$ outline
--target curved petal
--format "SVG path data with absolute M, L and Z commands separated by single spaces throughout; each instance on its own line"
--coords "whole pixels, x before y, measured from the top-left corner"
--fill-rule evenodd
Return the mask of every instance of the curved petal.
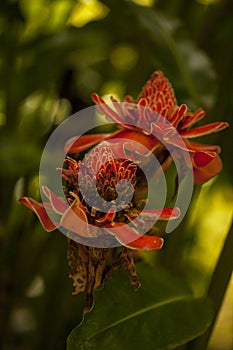
M 137 142 L 137 150 L 135 150 L 135 146 L 132 142 L 132 146 L 130 149 L 130 142 L 127 142 L 127 149 L 131 151 L 135 151 L 140 154 L 142 155 L 146 155 L 150 152 L 154 150 L 155 148 L 159 143 L 157 139 L 152 135 L 146 135 L 138 131 L 134 130 L 123 130 L 117 134 L 114 138 L 121 138 L 134 141 L 133 140 Z M 139 146 L 142 145 L 142 147 Z
M 216 157 L 206 165 L 201 167 L 194 167 L 193 171 L 194 177 L 194 182 L 197 184 L 202 184 L 204 183 L 219 173 L 222 169 L 222 163 L 220 158 L 217 154 Z
M 89 231 L 89 227 L 85 211 L 78 199 L 76 199 L 68 208 L 64 214 L 61 220 L 61 225 L 68 230 L 81 236 L 86 237 L 86 238 L 91 237 L 91 235 Z
M 156 236 L 140 235 L 128 225 L 121 223 L 114 223 L 114 228 L 120 227 L 119 231 L 115 230 L 114 235 L 117 240 L 123 245 L 131 249 L 142 250 L 144 251 L 149 250 L 153 250 L 162 248 L 164 240 L 161 238 Z M 112 235 L 111 231 L 110 232 Z
M 170 135 L 168 131 L 167 131 L 166 135 L 163 136 L 163 139 L 165 143 L 166 145 L 166 143 L 174 146 L 185 151 L 188 151 L 188 148 L 186 142 L 185 144 L 185 139 L 182 139 L 184 138 L 178 136 L 177 134 L 173 135 L 173 131 L 172 129 Z
M 151 236 L 143 235 L 145 236 L 141 236 L 136 240 L 125 245 L 127 247 L 132 249 L 145 251 L 152 250 L 161 249 L 163 245 L 164 241 L 163 239 L 157 236 Z
M 46 186 L 42 186 L 42 189 L 44 193 L 49 200 L 53 210 L 57 213 L 61 215 L 67 210 L 68 206 L 68 204 L 64 202 L 61 198 L 59 198 Z
M 222 130 L 229 126 L 229 124 L 225 122 L 217 122 L 213 123 L 198 127 L 190 130 L 184 131 L 180 131 L 180 135 L 183 137 L 188 138 L 193 138 L 209 134 L 217 132 Z
M 123 101 L 125 102 L 132 103 L 136 103 L 131 95 L 126 95 Z
M 159 220 L 168 220 L 177 219 L 180 215 L 180 209 L 177 207 L 173 208 L 165 208 L 156 210 L 143 210 L 140 215 L 148 217 L 159 217 Z
M 134 112 L 136 110 L 139 117 L 140 117 L 140 111 L 135 103 L 127 103 L 126 101 L 122 102 L 119 102 L 112 97 L 111 96 L 111 100 L 114 104 L 114 107 L 119 115 L 118 118 L 114 118 L 116 124 L 123 128 L 130 129 L 134 129 L 138 127 L 135 125 L 127 124 L 127 117 L 131 116 L 130 115 L 130 110 L 132 107 L 133 104 L 133 108 Z M 132 121 L 135 121 L 135 115 L 132 119 Z
M 217 154 L 220 153 L 221 149 L 220 146 L 216 145 L 202 144 L 191 141 L 184 139 L 184 141 L 189 151 L 195 152 L 210 151 L 217 153 Z
M 70 139 L 66 142 L 65 149 L 65 153 L 68 154 L 79 153 L 84 151 L 99 143 L 117 135 L 121 130 L 118 130 L 115 132 L 103 134 L 97 134 L 83 135 L 79 137 L 74 137 Z
M 177 107 L 176 111 L 175 112 L 170 119 L 169 118 L 170 123 L 174 125 L 174 128 L 175 126 L 176 128 L 179 123 L 184 117 L 184 116 L 186 113 L 188 109 L 187 105 L 183 104 L 181 106 Z
M 190 113 L 182 122 L 181 126 L 181 130 L 184 130 L 196 123 L 200 120 L 205 117 L 205 111 L 201 109 L 199 109 L 193 113 Z
M 35 212 L 41 223 L 41 224 L 45 230 L 49 232 L 54 230 L 60 226 L 59 223 L 52 221 L 51 220 L 46 211 L 42 203 L 39 203 L 33 199 L 28 197 L 23 197 L 19 199 L 19 201 L 31 210 Z
M 116 111 L 114 109 L 110 107 L 110 104 L 105 102 L 98 94 L 94 93 L 91 95 L 93 102 L 96 103 L 98 112 L 102 114 L 112 121 L 117 124 L 124 124 L 124 119 L 120 112 L 118 111 L 120 110 Z M 114 102 L 113 105 L 115 108 Z M 114 101 L 115 103 L 115 100 Z M 116 104 L 117 106 L 117 103 Z

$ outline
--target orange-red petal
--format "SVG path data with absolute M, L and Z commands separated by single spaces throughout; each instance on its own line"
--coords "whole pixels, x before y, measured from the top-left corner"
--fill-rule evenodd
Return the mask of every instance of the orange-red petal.
M 97 105 L 97 107 L 96 107 L 99 112 L 100 113 L 104 115 L 115 123 L 118 124 L 118 123 L 120 124 L 124 123 L 124 120 L 122 118 L 123 116 L 121 115 L 116 111 L 112 108 L 111 109 L 110 104 L 105 102 L 98 94 L 94 93 L 92 95 L 92 99 Z M 114 104 L 113 105 L 114 107 Z
M 162 248 L 164 242 L 162 238 L 156 236 L 140 235 L 131 227 L 129 225 L 122 223 L 118 222 L 120 223 L 114 223 L 113 227 L 115 228 L 114 233 L 110 230 L 109 229 L 109 233 L 114 235 L 117 240 L 123 245 L 131 249 L 142 250 L 153 250 Z M 116 228 L 120 228 L 117 231 Z M 106 230 L 108 231 L 107 227 Z
M 208 151 L 204 151 L 206 152 L 195 152 L 192 157 L 193 161 L 195 167 L 201 167 L 205 166 L 209 163 L 216 157 L 216 153 L 214 152 Z
M 217 154 L 220 153 L 221 149 L 220 146 L 216 145 L 202 144 L 191 141 L 184 139 L 184 141 L 188 149 L 189 150 L 193 152 L 197 152 L 210 151 L 217 153 Z
M 194 182 L 197 184 L 202 184 L 204 183 L 219 173 L 222 169 L 222 162 L 219 156 L 217 155 L 212 159 L 214 160 L 210 161 L 207 165 L 200 167 L 194 167 L 193 171 L 194 177 Z
M 31 210 L 35 212 L 45 230 L 49 232 L 54 230 L 59 227 L 59 223 L 57 223 L 51 220 L 46 211 L 42 203 L 39 203 L 33 199 L 28 197 L 23 197 L 19 199 L 19 201 Z
M 185 131 L 181 131 L 180 134 L 183 137 L 188 138 L 192 138 L 201 136 L 217 132 L 222 130 L 229 126 L 229 124 L 225 122 L 217 122 L 213 123 L 202 126 L 189 130 Z
M 152 152 L 159 142 L 158 141 L 153 135 L 146 135 L 140 132 L 141 131 L 131 130 L 122 130 L 113 138 L 117 138 L 121 139 L 121 138 L 129 140 L 129 142 L 127 142 L 127 148 L 128 150 L 128 146 L 130 151 L 136 151 L 139 153 L 143 155 L 147 155 L 150 152 Z M 137 142 L 136 146 L 132 142 L 132 147 L 130 150 L 130 140 Z M 135 147 L 138 149 L 136 150 Z M 141 147 L 139 146 L 142 145 Z
M 68 208 L 64 214 L 61 220 L 61 225 L 66 229 L 81 236 L 86 237 L 90 237 L 88 226 L 87 218 L 85 212 L 85 211 L 78 198 L 77 196 L 76 198 L 73 202 Z
M 186 117 L 184 121 L 182 121 L 181 130 L 184 130 L 196 123 L 200 120 L 205 117 L 205 111 L 201 109 L 199 109 L 193 113 L 190 113 L 190 115 Z
M 160 221 L 161 220 L 168 220 L 177 219 L 180 215 L 180 209 L 176 207 L 174 208 L 169 208 L 157 209 L 147 210 L 143 210 L 140 215 L 147 217 L 158 217 Z
M 68 204 L 64 202 L 61 198 L 59 198 L 46 186 L 42 186 L 42 189 L 47 198 L 48 198 L 53 210 L 57 213 L 61 215 L 67 210 Z
M 74 137 L 70 139 L 66 142 L 65 149 L 65 153 L 68 154 L 79 153 L 84 151 L 99 143 L 108 139 L 115 136 L 119 131 L 103 134 L 97 134 L 83 135 L 79 137 Z
M 175 112 L 169 120 L 171 124 L 173 124 L 174 128 L 175 126 L 176 128 L 179 123 L 184 117 L 184 116 L 188 109 L 187 105 L 183 104 L 181 106 L 177 107 L 177 108 Z
M 126 246 L 129 248 L 139 250 L 145 251 L 152 250 L 161 249 L 163 245 L 164 241 L 163 239 L 157 236 L 153 236 L 143 235 L 145 236 L 141 236 L 137 239 L 136 240 L 125 245 Z

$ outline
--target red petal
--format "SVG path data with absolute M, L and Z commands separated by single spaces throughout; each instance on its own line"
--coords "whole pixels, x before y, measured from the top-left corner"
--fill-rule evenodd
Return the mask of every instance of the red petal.
M 113 122 L 114 121 L 120 127 L 128 129 L 135 129 L 136 126 L 128 124 L 127 123 L 125 119 L 130 116 L 130 110 L 132 107 L 132 103 L 125 103 L 119 102 L 112 97 L 111 96 L 111 100 L 114 104 L 114 108 L 115 108 L 118 115 L 118 118 L 114 118 Z M 138 110 L 137 106 L 134 102 L 133 106 L 134 108 L 132 109 L 137 110 Z M 132 121 L 135 121 L 135 118 L 133 118 Z
M 176 111 L 171 118 L 170 120 L 169 118 L 170 123 L 171 123 L 176 127 L 183 118 L 185 113 L 186 113 L 188 109 L 187 105 L 183 104 L 181 106 L 177 107 Z
M 127 95 L 126 95 L 124 99 L 124 102 L 133 103 L 135 103 L 133 98 L 131 97 L 133 96 Z
M 144 251 L 160 249 L 162 248 L 164 241 L 163 239 L 157 236 L 149 236 L 146 235 L 142 236 L 136 240 L 125 245 L 128 247 L 132 249 L 140 250 Z
M 155 210 L 143 210 L 140 215 L 148 217 L 159 217 L 159 220 L 169 220 L 178 218 L 180 215 L 180 209 L 176 207 L 177 208 L 167 208 Z
M 123 130 L 114 137 L 115 138 L 123 138 L 129 140 L 134 140 L 138 143 L 135 147 L 135 145 L 136 144 L 132 143 L 132 149 L 130 149 L 130 141 L 127 145 L 131 151 L 136 151 L 141 154 L 145 155 L 147 154 L 155 148 L 158 144 L 159 143 L 157 139 L 152 135 L 146 135 L 140 132 L 131 130 Z M 144 147 L 139 147 L 141 143 Z M 137 147 L 137 150 L 134 149 Z
M 88 226 L 87 218 L 83 207 L 77 198 L 72 204 L 72 205 L 68 207 L 61 220 L 61 225 L 68 230 L 81 236 L 86 237 L 90 237 Z
M 187 118 L 183 123 L 182 121 L 181 130 L 184 130 L 196 123 L 203 118 L 204 118 L 205 114 L 205 111 L 201 109 L 199 109 L 189 116 Z
M 153 250 L 162 248 L 163 244 L 163 239 L 159 237 L 156 236 L 140 235 L 128 225 L 121 223 L 116 223 L 115 222 L 114 227 L 115 228 L 119 227 L 119 230 L 114 230 L 114 235 L 119 242 L 123 245 L 127 247 L 132 249 L 143 250 Z M 111 230 L 109 232 L 112 234 Z
M 214 152 L 206 151 L 204 152 L 196 152 L 193 154 L 193 158 L 194 166 L 197 167 L 201 167 L 205 166 L 210 162 L 213 160 L 216 155 L 216 153 Z
M 122 116 L 112 109 L 109 104 L 104 101 L 98 94 L 94 93 L 92 95 L 92 100 L 97 104 L 97 108 L 98 112 L 104 115 L 108 118 L 112 120 L 113 122 L 121 124 L 124 123 L 124 119 L 122 119 Z
M 184 141 L 188 149 L 188 150 L 196 152 L 209 151 L 211 151 L 217 153 L 217 154 L 220 153 L 221 149 L 220 146 L 216 145 L 202 144 L 187 140 L 184 139 Z
M 59 224 L 51 221 L 51 220 L 46 211 L 44 207 L 41 203 L 36 202 L 34 199 L 26 197 L 22 197 L 19 201 L 31 210 L 35 212 L 45 230 L 49 232 L 54 230 L 59 227 Z
M 79 153 L 88 149 L 97 144 L 114 136 L 120 131 L 118 129 L 118 131 L 110 133 L 104 134 L 97 134 L 83 135 L 79 137 L 74 137 L 67 141 L 66 145 L 65 146 L 65 152 L 66 154 Z
M 57 213 L 62 215 L 67 210 L 68 206 L 69 205 L 62 200 L 62 199 L 57 197 L 48 187 L 44 186 L 42 186 L 42 189 L 44 193 L 49 200 L 53 210 Z
M 202 184 L 206 182 L 213 177 L 219 173 L 222 169 L 222 163 L 220 157 L 216 155 L 216 157 L 205 166 L 194 168 L 194 182 L 197 184 Z
M 167 131 L 167 135 L 164 135 L 163 138 L 164 142 L 168 144 L 170 144 L 178 148 L 183 150 L 188 151 L 188 149 L 187 145 L 185 141 L 186 140 L 181 137 L 179 137 L 176 133 L 174 137 L 171 132 L 170 136 L 168 132 Z
M 217 123 L 213 123 L 202 126 L 186 131 L 181 131 L 180 134 L 183 137 L 188 138 L 192 138 L 201 136 L 216 132 L 220 131 L 224 129 L 229 126 L 229 124 L 225 122 L 215 122 Z

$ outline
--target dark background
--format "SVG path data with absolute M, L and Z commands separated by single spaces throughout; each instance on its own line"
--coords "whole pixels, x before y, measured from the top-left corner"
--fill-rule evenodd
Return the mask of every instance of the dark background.
M 68 278 L 68 267 L 66 261 L 66 238 L 59 232 L 45 233 L 35 216 L 18 203 L 19 196 L 26 195 L 39 199 L 38 172 L 40 157 L 47 139 L 54 128 L 69 115 L 92 104 L 90 96 L 93 91 L 102 95 L 113 94 L 120 99 L 129 93 L 136 98 L 142 86 L 156 68 L 162 70 L 174 87 L 179 103 L 187 103 L 191 109 L 202 107 L 208 112 L 204 122 L 227 121 L 231 124 L 233 113 L 233 47 L 232 43 L 233 23 L 233 4 L 231 0 L 124 1 L 120 0 L 82 2 L 70 0 L 1 0 L 0 7 L 0 179 L 0 248 L 1 256 L 0 301 L 1 305 L 0 320 L 2 348 L 9 350 L 64 349 L 66 338 L 72 328 L 80 321 L 83 304 L 83 295 L 72 297 L 72 282 Z M 199 200 L 195 196 L 185 223 L 186 230 L 177 238 L 176 233 L 170 236 L 159 259 L 154 253 L 142 254 L 151 263 L 159 263 L 185 277 L 197 294 L 205 291 L 228 229 L 231 217 L 232 199 L 232 134 L 230 128 L 220 133 L 205 138 L 206 142 L 221 144 L 224 168 L 221 174 L 196 191 L 200 193 Z M 226 332 L 229 322 L 223 324 L 224 334 L 220 333 L 209 349 L 230 350 Z M 139 3 L 149 5 L 139 7 Z

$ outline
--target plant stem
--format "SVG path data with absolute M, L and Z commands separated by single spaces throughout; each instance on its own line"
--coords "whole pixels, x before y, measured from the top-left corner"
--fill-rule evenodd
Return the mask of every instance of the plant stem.
M 213 307 L 213 319 L 211 324 L 207 331 L 199 337 L 192 341 L 189 345 L 187 349 L 190 350 L 202 350 L 206 349 L 208 342 L 221 306 L 225 292 L 227 288 L 231 276 L 233 265 L 232 257 L 233 245 L 233 224 L 232 224 L 227 236 L 221 253 L 217 264 L 211 280 L 207 296 L 209 297 L 212 303 Z

